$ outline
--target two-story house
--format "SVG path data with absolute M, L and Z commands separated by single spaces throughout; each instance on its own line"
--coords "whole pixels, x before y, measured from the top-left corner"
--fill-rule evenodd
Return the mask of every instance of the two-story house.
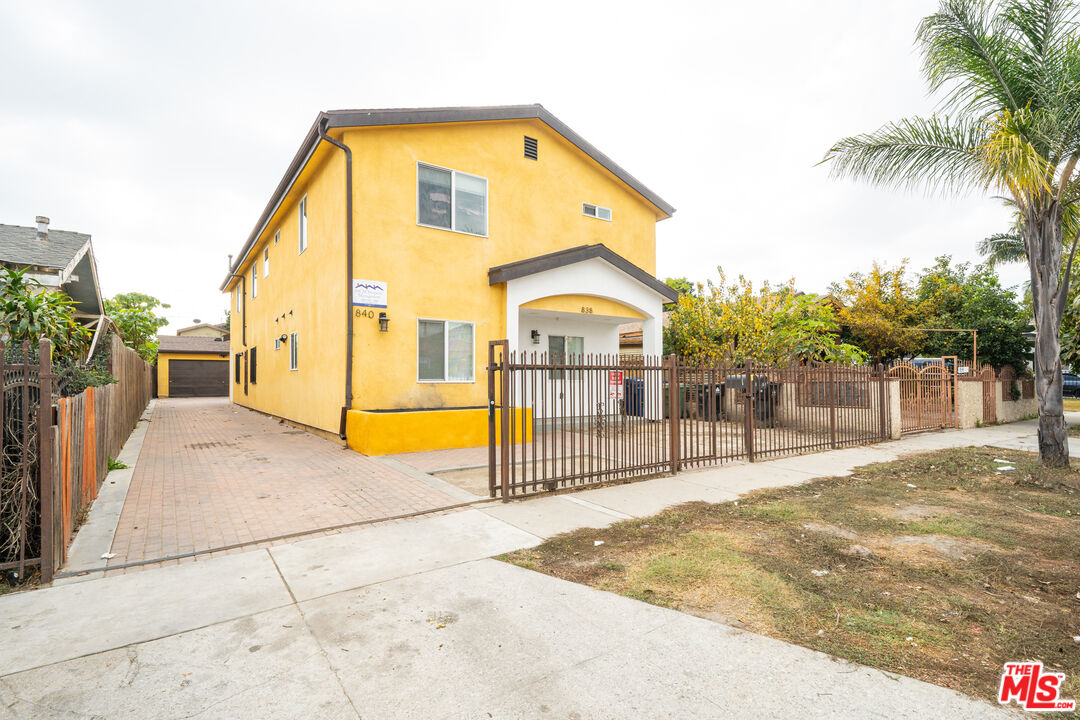
M 540 105 L 492 107 L 330 111 L 319 114 L 220 287 L 231 294 L 231 394 L 235 403 L 347 440 L 350 447 L 369 454 L 483 445 L 487 440 L 486 361 L 489 340 L 508 338 L 512 350 L 567 356 L 619 352 L 619 324 L 635 321 L 642 323 L 642 353 L 660 354 L 662 305 L 676 293 L 655 278 L 655 224 L 675 212 L 671 206 Z

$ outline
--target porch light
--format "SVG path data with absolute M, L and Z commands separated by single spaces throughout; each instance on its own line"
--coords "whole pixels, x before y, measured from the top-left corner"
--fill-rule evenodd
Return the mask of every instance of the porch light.
M 278 338 L 281 343 L 287 343 L 288 339 L 288 335 L 284 333 L 282 333 L 279 338 Z
M 532 330 L 531 333 L 532 344 L 536 345 L 540 344 L 540 334 L 538 330 Z
M 378 317 L 379 327 L 380 332 L 388 332 L 389 319 L 386 312 L 380 312 Z

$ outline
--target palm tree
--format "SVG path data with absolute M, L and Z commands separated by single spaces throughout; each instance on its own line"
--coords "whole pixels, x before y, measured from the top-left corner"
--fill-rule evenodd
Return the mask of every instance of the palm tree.
M 1064 423 L 1059 332 L 1080 228 L 1063 226 L 1063 219 L 1080 199 L 1080 179 L 1076 173 L 1080 150 L 1080 40 L 1077 36 L 1079 12 L 1075 0 L 942 0 L 937 12 L 920 22 L 916 41 L 923 55 L 923 72 L 931 92 L 942 95 L 941 114 L 903 119 L 867 134 L 841 139 L 829 150 L 823 162 L 830 163 L 833 176 L 863 179 L 879 185 L 908 188 L 920 186 L 950 195 L 973 190 L 1003 193 L 1017 213 L 1016 231 L 1029 267 L 1036 333 L 1035 367 L 1039 412 L 1039 452 L 1044 465 L 1068 466 L 1067 430 Z

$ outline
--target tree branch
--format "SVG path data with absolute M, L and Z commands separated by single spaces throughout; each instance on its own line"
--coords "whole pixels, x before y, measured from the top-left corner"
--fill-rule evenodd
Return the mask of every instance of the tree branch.
M 1072 243 L 1064 275 L 1061 284 L 1058 289 L 1059 296 L 1056 300 L 1056 306 L 1060 325 L 1060 321 L 1063 315 L 1071 278 L 1071 272 L 1078 242 L 1080 239 L 1080 228 L 1078 228 Z

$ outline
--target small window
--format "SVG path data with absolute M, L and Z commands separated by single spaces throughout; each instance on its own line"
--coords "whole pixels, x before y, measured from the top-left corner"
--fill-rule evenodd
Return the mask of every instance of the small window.
M 538 159 L 538 140 L 524 135 L 524 158 L 536 160 Z
M 243 354 L 238 352 L 235 356 L 235 374 L 234 383 L 240 383 L 241 379 L 241 371 L 243 360 Z
M 278 243 L 280 239 L 280 230 L 276 230 L 278 231 L 275 231 L 273 244 L 276 246 Z
M 239 312 L 241 311 L 242 294 L 240 291 L 240 286 L 238 283 L 234 288 L 234 294 L 236 302 L 236 311 Z
M 275 351 L 280 350 L 281 342 L 280 337 L 274 339 L 274 347 Z
M 562 336 L 548 335 L 549 352 L 548 357 L 550 363 L 557 364 L 581 364 L 584 360 L 584 338 L 575 336 Z M 557 369 L 549 371 L 550 380 L 563 380 L 566 376 L 566 369 Z M 580 375 L 579 371 L 573 371 L 575 376 Z
M 612 220 L 612 213 L 611 209 L 586 203 L 583 203 L 583 214 L 587 216 L 607 221 Z
M 289 342 L 290 364 L 290 370 L 298 370 L 298 332 L 291 332 Z
M 264 277 L 268 276 L 269 272 L 269 248 L 264 248 L 263 255 L 263 275 Z
M 253 298 L 257 297 L 257 281 L 258 277 L 257 268 L 257 263 L 252 265 L 251 282 L 251 294 Z
M 298 207 L 298 254 L 302 253 L 306 250 L 308 238 L 307 235 L 307 223 L 306 200 L 306 195 L 300 201 Z
M 419 320 L 418 325 L 418 382 L 474 382 L 474 323 L 437 320 Z
M 487 236 L 487 180 L 481 177 L 419 163 L 418 169 L 417 224 L 451 230 L 458 232 L 482 236 Z
M 257 357 L 256 346 L 249 349 L 249 380 L 251 384 L 255 384 L 257 379 Z

